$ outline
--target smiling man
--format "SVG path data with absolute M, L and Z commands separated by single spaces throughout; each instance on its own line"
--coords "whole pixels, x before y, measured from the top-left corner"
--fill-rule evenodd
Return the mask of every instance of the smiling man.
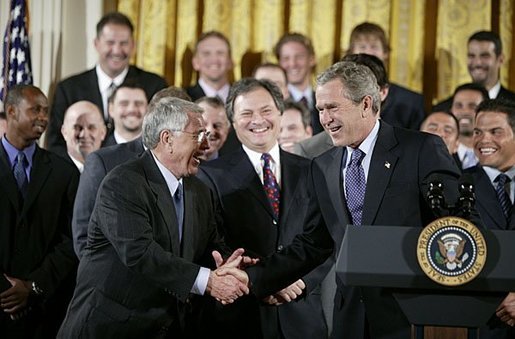
M 245 78 L 235 83 L 231 88 L 226 107 L 237 136 L 242 145 L 238 150 L 212 161 L 203 163 L 198 175 L 215 193 L 220 201 L 223 221 L 223 234 L 228 245 L 232 247 L 244 247 L 251 257 L 264 258 L 288 245 L 297 234 L 302 232 L 302 227 L 308 201 L 306 192 L 309 161 L 280 149 L 278 143 L 284 105 L 281 90 L 270 81 Z M 232 339 L 244 337 L 253 339 L 272 338 L 299 338 L 303 337 L 322 338 L 327 336 L 327 330 L 322 310 L 320 295 L 320 283 L 331 266 L 328 264 L 297 280 L 280 292 L 282 296 L 287 296 L 295 301 L 278 307 L 267 305 L 252 296 L 242 298 L 231 305 L 217 308 L 213 317 L 214 325 L 205 327 L 222 337 Z
M 102 115 L 97 106 L 88 101 L 79 101 L 68 108 L 65 114 L 64 122 L 61 131 L 66 142 L 67 148 L 67 156 L 77 167 L 82 174 L 86 157 L 91 153 L 99 149 L 106 136 L 106 129 Z
M 187 93 L 194 101 L 204 96 L 213 97 L 217 96 L 225 102 L 230 89 L 229 78 L 229 74 L 232 69 L 233 65 L 231 57 L 231 49 L 229 41 L 223 34 L 217 31 L 211 31 L 202 33 L 197 42 L 195 48 L 194 56 L 192 62 L 194 70 L 198 72 L 198 81 L 196 85 L 186 89 Z
M 204 110 L 202 115 L 206 126 L 206 130 L 209 134 L 208 141 L 209 146 L 201 157 L 202 160 L 212 160 L 218 158 L 220 149 L 221 149 L 227 139 L 231 126 L 226 113 L 224 104 L 220 98 L 216 97 L 202 97 L 195 102 Z
M 123 83 L 120 87 L 116 88 L 109 99 L 109 114 L 113 121 L 114 128 L 113 132 L 106 140 L 104 145 L 108 146 L 132 141 L 141 135 L 142 129 L 143 119 L 147 111 L 148 104 L 144 89 L 139 84 Z
M 104 15 L 97 24 L 94 45 L 98 55 L 98 61 L 95 67 L 82 73 L 74 75 L 58 83 L 52 103 L 50 118 L 50 123 L 47 133 L 47 148 L 54 151 L 65 151 L 65 143 L 60 131 L 66 109 L 76 101 L 87 100 L 97 105 L 103 114 L 106 125 L 108 129 L 108 135 L 112 132 L 112 126 L 108 112 L 108 99 L 115 88 L 127 81 L 142 84 L 147 99 L 151 98 L 156 92 L 166 87 L 166 81 L 161 77 L 153 73 L 148 72 L 130 64 L 130 59 L 135 51 L 135 44 L 133 36 L 134 28 L 128 17 L 118 12 L 111 12 Z

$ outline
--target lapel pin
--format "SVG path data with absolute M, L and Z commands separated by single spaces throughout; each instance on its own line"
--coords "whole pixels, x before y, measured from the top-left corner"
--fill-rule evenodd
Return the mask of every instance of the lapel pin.
M 385 164 L 384 164 L 387 169 L 389 169 L 391 165 L 388 161 L 385 161 Z

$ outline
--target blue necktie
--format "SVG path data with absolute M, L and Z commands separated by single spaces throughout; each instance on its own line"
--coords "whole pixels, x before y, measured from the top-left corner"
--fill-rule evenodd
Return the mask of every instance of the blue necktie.
M 17 156 L 15 162 L 13 169 L 13 173 L 19 190 L 24 199 L 26 196 L 28 184 L 28 180 L 26 170 L 28 163 L 27 159 L 24 153 L 20 151 Z
M 493 181 L 497 183 L 495 188 L 497 196 L 504 214 L 507 219 L 510 216 L 512 204 L 509 194 L 505 188 L 506 183 L 509 183 L 511 180 L 506 174 L 502 173 L 495 177 L 497 178 Z
M 347 165 L 345 179 L 345 189 L 348 209 L 351 215 L 352 221 L 354 225 L 361 225 L 362 221 L 362 216 L 366 186 L 366 181 L 363 167 L 362 167 L 361 163 L 365 155 L 366 154 L 359 149 L 354 149 L 352 153 L 350 161 Z
M 174 204 L 177 218 L 179 235 L 179 241 L 182 241 L 183 225 L 184 211 L 183 190 L 183 184 L 179 183 L 173 197 Z
M 269 153 L 264 153 L 261 158 L 263 161 L 263 182 L 265 191 L 269 200 L 271 204 L 274 215 L 274 219 L 278 221 L 279 215 L 280 193 L 278 184 L 274 175 L 271 169 L 270 164 L 271 157 Z

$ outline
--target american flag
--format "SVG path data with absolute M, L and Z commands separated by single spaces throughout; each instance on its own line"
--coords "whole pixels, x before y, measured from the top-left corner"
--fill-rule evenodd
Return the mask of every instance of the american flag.
M 17 84 L 32 84 L 32 72 L 29 41 L 27 26 L 27 11 L 26 0 L 11 0 L 10 14 L 5 33 L 3 43 L 3 59 L 2 72 L 0 75 L 0 100 L 3 102 L 8 89 Z

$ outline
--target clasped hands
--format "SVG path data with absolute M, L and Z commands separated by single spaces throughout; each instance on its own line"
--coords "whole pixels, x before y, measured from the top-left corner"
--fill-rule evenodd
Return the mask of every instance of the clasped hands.
M 28 312 L 30 308 L 28 305 L 29 296 L 31 292 L 30 282 L 18 279 L 4 274 L 4 277 L 11 283 L 11 287 L 0 294 L 0 306 L 4 312 L 10 315 L 11 319 L 16 320 L 24 316 Z
M 496 315 L 500 318 L 500 320 L 507 324 L 507 325 L 512 327 L 515 326 L 515 292 L 510 292 L 499 306 L 496 311 Z

